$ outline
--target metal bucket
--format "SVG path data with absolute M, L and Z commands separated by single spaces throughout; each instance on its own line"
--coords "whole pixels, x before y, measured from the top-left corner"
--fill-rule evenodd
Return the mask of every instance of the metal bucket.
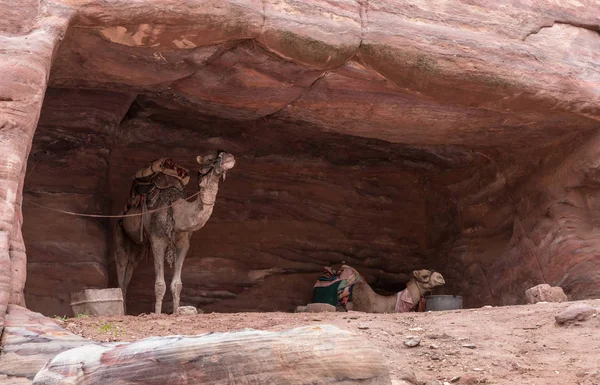
M 83 314 L 94 316 L 101 316 L 124 315 L 123 298 L 121 289 L 115 288 L 117 289 L 88 289 L 78 292 L 71 293 L 71 308 L 74 314 L 74 315 Z
M 448 295 L 432 295 L 425 298 L 426 300 L 425 311 L 439 311 L 448 310 L 463 309 L 462 296 Z

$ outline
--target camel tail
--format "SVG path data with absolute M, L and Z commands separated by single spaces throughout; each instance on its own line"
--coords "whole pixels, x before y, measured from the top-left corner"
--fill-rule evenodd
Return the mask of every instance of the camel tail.
M 123 228 L 121 221 L 117 221 L 113 227 L 113 248 L 112 252 L 115 262 L 119 288 L 121 289 L 123 297 L 124 311 L 126 315 L 126 298 L 127 288 L 131 279 L 134 269 L 139 261 L 142 247 L 136 244 L 128 237 Z

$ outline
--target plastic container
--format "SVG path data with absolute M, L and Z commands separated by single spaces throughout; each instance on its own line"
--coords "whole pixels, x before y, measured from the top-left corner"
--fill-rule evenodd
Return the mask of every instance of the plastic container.
M 463 305 L 462 296 L 450 295 L 432 295 L 425 298 L 426 300 L 425 311 L 436 311 L 451 310 L 462 309 Z
M 82 291 L 71 293 L 71 308 L 74 314 L 74 315 L 85 314 L 92 316 L 101 316 L 124 315 L 123 297 L 121 289 L 117 288 L 113 288 L 109 289 L 86 289 Z

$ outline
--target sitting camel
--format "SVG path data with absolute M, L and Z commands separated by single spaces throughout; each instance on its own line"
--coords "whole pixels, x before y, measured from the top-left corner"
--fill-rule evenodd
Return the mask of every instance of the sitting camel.
M 391 296 L 383 296 L 376 293 L 373 290 L 364 280 L 356 283 L 353 289 L 352 296 L 352 302 L 347 308 L 351 310 L 373 313 L 380 313 L 405 312 L 414 311 L 422 299 L 435 288 L 445 284 L 443 277 L 440 273 L 429 270 L 423 269 L 413 271 L 413 276 L 407 284 L 405 289 Z
M 125 304 L 127 288 L 134 269 L 146 252 L 146 246 L 150 247 L 153 255 L 155 274 L 155 313 L 160 314 L 162 310 L 162 303 L 166 288 L 164 276 L 164 261 L 174 263 L 174 272 L 170 287 L 173 298 L 173 312 L 175 313 L 179 307 L 182 285 L 181 276 L 183 263 L 188 251 L 192 234 L 204 226 L 212 214 L 218 190 L 220 178 L 225 179 L 226 171 L 234 167 L 235 160 L 233 155 L 220 151 L 217 155 L 199 156 L 196 159 L 200 166 L 198 173 L 198 190 L 197 197 L 193 202 L 185 199 L 184 185 L 188 182 L 160 172 L 152 182 L 157 188 L 156 193 L 152 198 L 148 198 L 150 210 L 146 214 L 144 197 L 142 207 L 131 207 L 126 214 L 141 214 L 137 216 L 127 216 L 116 226 L 114 251 L 117 268 L 118 282 L 123 294 L 123 299 Z
M 376 294 L 355 269 L 347 265 L 342 265 L 339 271 L 334 271 L 328 266 L 313 288 L 313 297 L 311 303 L 325 303 L 348 310 L 353 310 L 374 313 L 406 312 L 415 310 L 422 298 L 434 288 L 445 284 L 443 277 L 440 273 L 425 269 L 413 271 L 413 276 L 407 284 L 406 289 L 392 296 L 383 296 Z

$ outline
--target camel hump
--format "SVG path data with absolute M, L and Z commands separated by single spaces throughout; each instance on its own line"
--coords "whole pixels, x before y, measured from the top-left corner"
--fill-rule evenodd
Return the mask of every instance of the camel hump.
M 178 179 L 184 186 L 188 184 L 190 179 L 189 174 L 189 170 L 179 165 L 169 158 L 160 158 L 153 161 L 144 167 L 138 170 L 134 175 L 134 179 L 141 181 L 149 181 L 161 173 Z

